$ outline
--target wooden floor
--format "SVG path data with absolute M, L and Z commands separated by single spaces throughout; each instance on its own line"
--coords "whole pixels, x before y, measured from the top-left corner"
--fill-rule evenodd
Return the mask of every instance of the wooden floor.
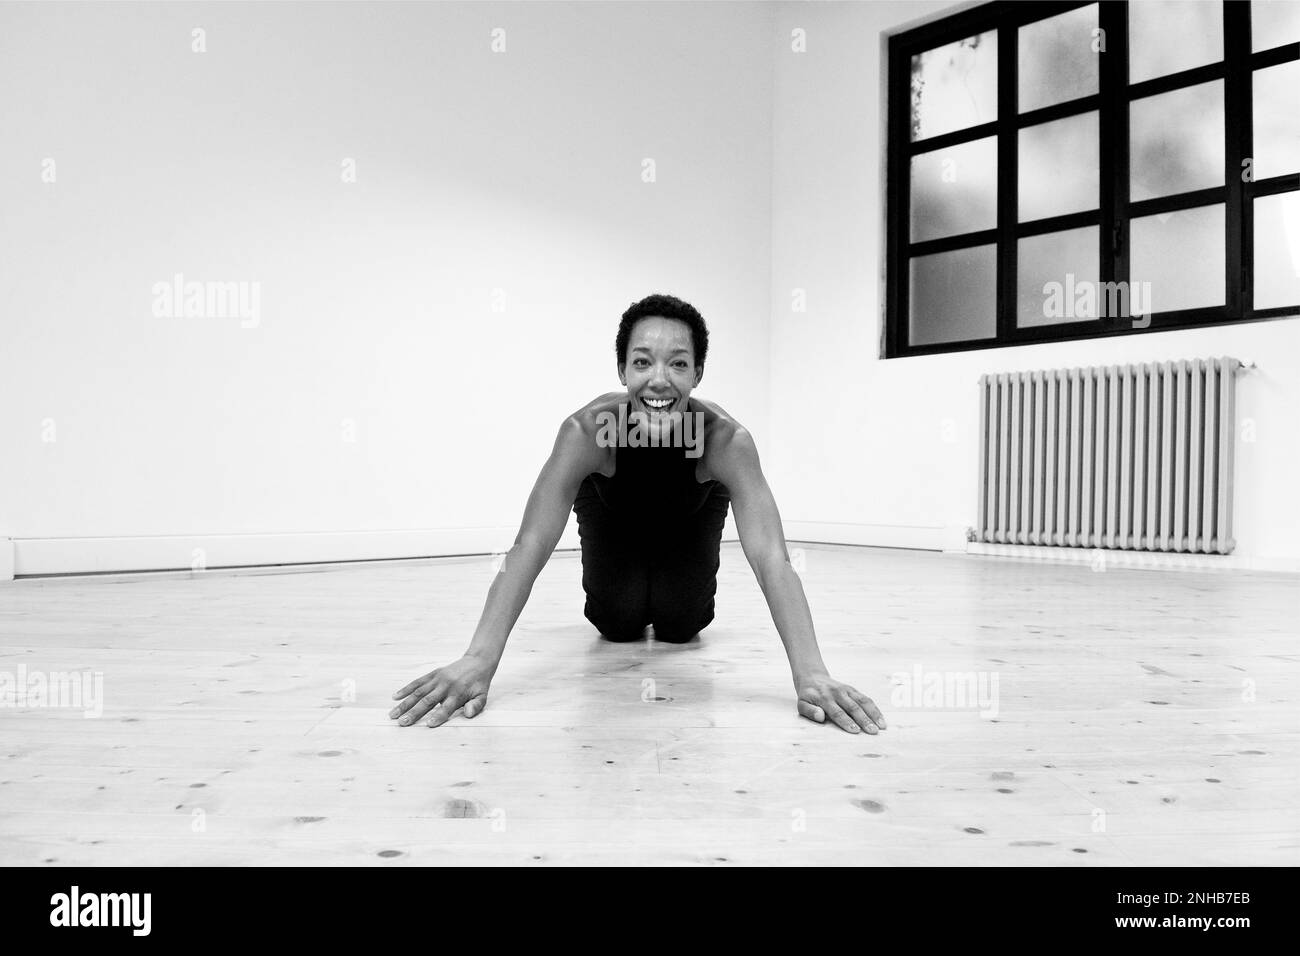
M 1113 570 L 895 550 L 806 546 L 803 578 L 831 674 L 856 685 L 882 704 L 890 729 L 878 736 L 852 735 L 798 718 L 783 649 L 738 544 L 724 545 L 716 622 L 688 646 L 604 643 L 582 617 L 579 557 L 559 552 L 541 575 L 509 646 L 484 714 L 439 728 L 399 728 L 387 718 L 392 691 L 425 670 L 460 655 L 472 632 L 493 571 L 488 557 L 371 565 L 306 573 L 216 572 L 169 578 L 22 580 L 0 586 L 0 674 L 86 670 L 103 673 L 102 717 L 88 719 L 79 708 L 0 707 L 0 864 L 861 864 L 1199 865 L 1300 863 L 1300 661 L 1296 578 L 1284 574 Z M 997 682 L 996 716 L 950 698 L 898 698 L 918 675 L 969 674 Z

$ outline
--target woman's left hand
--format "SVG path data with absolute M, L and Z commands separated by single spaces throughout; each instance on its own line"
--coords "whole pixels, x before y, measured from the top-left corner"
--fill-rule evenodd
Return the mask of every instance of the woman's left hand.
M 879 709 L 871 699 L 850 685 L 839 681 L 825 674 L 801 678 L 796 678 L 795 685 L 798 697 L 798 711 L 801 716 L 819 723 L 829 720 L 847 732 L 875 734 L 888 727 Z

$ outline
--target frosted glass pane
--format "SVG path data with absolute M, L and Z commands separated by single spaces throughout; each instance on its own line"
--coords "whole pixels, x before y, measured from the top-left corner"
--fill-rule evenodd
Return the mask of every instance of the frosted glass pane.
M 1099 88 L 1098 54 L 1093 51 L 1094 31 L 1098 26 L 1098 6 L 1093 4 L 1067 13 L 1022 26 L 1018 34 L 1018 110 L 1023 112 L 1098 93 Z
M 1224 114 L 1223 81 L 1217 80 L 1133 101 L 1130 107 L 1130 199 L 1135 201 L 1224 185 Z
M 1093 226 L 1019 239 L 1018 244 L 1018 325 L 1023 328 L 1098 318 L 1101 305 L 1097 298 L 1100 273 L 1099 227 Z
M 1135 299 L 1140 295 L 1149 306 L 1143 312 L 1162 312 L 1201 307 L 1221 306 L 1225 304 L 1225 220 L 1223 204 L 1214 205 L 1133 219 L 1130 225 L 1131 250 L 1130 261 L 1130 285 L 1143 284 L 1141 290 L 1134 289 L 1131 294 Z
M 997 31 L 990 31 L 912 56 L 911 66 L 912 138 L 916 140 L 996 120 L 997 104 Z
M 997 167 L 997 151 L 996 136 L 926 153 L 913 157 L 911 171 L 911 240 L 917 242 L 940 237 L 996 227 Z
M 1129 26 L 1130 81 L 1134 83 L 1223 60 L 1222 3 L 1212 0 L 1138 0 L 1128 4 Z
M 909 322 L 909 343 L 919 345 L 990 338 L 996 334 L 996 289 L 995 246 L 991 244 L 913 258 L 910 263 Z
M 1291 192 L 1254 200 L 1254 308 L 1261 309 L 1300 305 L 1300 193 Z
M 1021 222 L 1099 208 L 1099 157 L 1098 114 L 1094 111 L 1019 130 L 1018 215 Z
M 1252 0 L 1251 34 L 1252 38 L 1252 50 L 1255 52 L 1300 41 L 1300 2 L 1293 0 Z
M 1293 61 L 1254 72 L 1252 92 L 1254 108 L 1253 116 L 1254 154 L 1253 177 L 1257 180 L 1279 175 L 1300 172 L 1300 61 Z

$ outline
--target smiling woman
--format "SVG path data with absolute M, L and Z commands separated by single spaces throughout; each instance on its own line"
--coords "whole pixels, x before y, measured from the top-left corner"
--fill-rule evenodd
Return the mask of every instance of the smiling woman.
M 679 644 L 692 640 L 714 620 L 721 535 L 729 508 L 733 507 L 743 551 L 762 589 L 791 666 L 799 715 L 818 722 L 829 720 L 849 733 L 876 733 L 887 726 L 876 704 L 855 688 L 831 678 L 820 655 L 806 598 L 786 550 L 780 517 L 749 432 L 716 404 L 691 396 L 702 379 L 708 347 L 708 327 L 695 307 L 671 295 L 652 295 L 630 306 L 622 316 L 615 342 L 617 372 L 625 391 L 606 393 L 566 418 L 530 495 L 520 530 L 492 585 L 469 648 L 461 659 L 423 675 L 397 691 L 391 716 L 404 726 L 426 718 L 429 726 L 440 726 L 461 709 L 468 719 L 481 712 L 509 634 L 565 528 L 570 510 L 577 516 L 582 549 L 584 614 L 606 640 L 623 643 L 641 640 L 649 627 L 657 641 Z M 652 441 L 608 440 L 606 421 L 635 414 L 651 434 Z M 683 419 L 700 422 L 698 442 L 675 441 Z
M 610 641 L 640 640 L 649 624 L 659 642 L 682 643 L 692 638 L 713 620 L 721 536 L 731 498 L 725 486 L 706 472 L 710 434 L 716 441 L 731 421 L 715 407 L 708 413 L 689 397 L 701 380 L 709 336 L 703 318 L 690 305 L 670 296 L 652 296 L 632 306 L 622 318 L 615 345 L 620 378 L 628 392 L 604 395 L 580 414 L 600 418 L 611 401 L 644 414 L 652 442 L 644 447 L 620 442 L 611 447 L 602 468 L 586 476 L 573 503 L 582 544 L 585 615 Z M 684 413 L 705 423 L 699 439 L 703 454 L 689 457 L 669 433 Z

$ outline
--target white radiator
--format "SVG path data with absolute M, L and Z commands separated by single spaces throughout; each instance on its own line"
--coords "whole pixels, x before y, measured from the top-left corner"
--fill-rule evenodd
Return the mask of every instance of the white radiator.
M 1235 378 L 1243 363 L 1227 358 L 981 375 L 979 541 L 991 543 L 1226 554 L 1233 550 L 1232 513 Z

